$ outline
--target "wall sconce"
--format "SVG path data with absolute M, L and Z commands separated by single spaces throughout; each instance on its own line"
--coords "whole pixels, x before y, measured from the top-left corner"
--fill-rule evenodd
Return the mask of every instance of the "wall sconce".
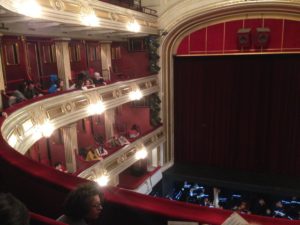
M 54 126 L 51 122 L 47 121 L 45 121 L 41 126 L 40 124 L 39 129 L 42 134 L 42 136 L 46 137 L 47 138 L 51 136 L 54 131 Z
M 256 29 L 254 41 L 254 44 L 256 48 L 266 48 L 268 46 L 270 38 L 270 29 L 268 28 L 263 27 L 260 27 L 256 28 Z
M 239 49 L 246 49 L 250 48 L 251 44 L 251 28 L 241 28 L 243 29 L 239 29 L 237 33 L 237 44 Z
M 135 159 L 140 160 L 141 159 L 145 159 L 147 157 L 148 153 L 145 147 L 143 147 L 135 153 Z
M 99 19 L 95 14 L 94 10 L 92 8 L 88 7 L 81 9 L 81 13 L 80 20 L 83 25 L 88 26 L 95 27 L 100 25 Z
M 142 92 L 138 89 L 133 91 L 132 90 L 129 94 L 129 97 L 131 101 L 139 100 L 143 97 Z
M 97 114 L 99 115 L 101 114 L 105 111 L 105 107 L 102 101 L 99 101 L 99 102 L 91 104 L 87 107 L 87 110 L 89 115 L 93 115 Z
M 109 177 L 106 170 L 105 169 L 102 173 L 102 175 L 94 180 L 94 181 L 98 183 L 99 186 L 104 187 L 102 186 L 107 186 L 107 185 L 109 181 Z
M 8 144 L 12 147 L 14 148 L 17 143 L 17 136 L 14 134 L 13 134 L 9 137 L 8 142 Z
M 127 29 L 132 32 L 139 32 L 141 28 L 140 24 L 134 19 L 130 21 L 127 25 Z

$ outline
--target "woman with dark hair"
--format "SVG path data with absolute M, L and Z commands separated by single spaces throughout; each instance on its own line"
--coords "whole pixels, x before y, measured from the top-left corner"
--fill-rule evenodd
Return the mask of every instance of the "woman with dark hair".
M 9 193 L 0 193 L 0 224 L 3 225 L 29 225 L 29 213 L 27 207 L 20 201 L 11 194 Z
M 64 206 L 64 214 L 56 220 L 63 222 L 70 225 L 87 225 L 98 218 L 102 210 L 102 205 L 103 197 L 98 185 L 94 182 L 90 182 L 79 186 L 74 190 L 70 192 L 65 201 Z

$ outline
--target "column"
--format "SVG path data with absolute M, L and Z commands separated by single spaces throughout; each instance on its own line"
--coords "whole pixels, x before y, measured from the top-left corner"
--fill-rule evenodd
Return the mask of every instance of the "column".
M 101 42 L 101 56 L 102 70 L 102 74 L 104 78 L 104 80 L 110 80 L 110 72 L 109 68 L 110 68 L 112 63 L 111 62 L 111 42 Z
M 76 171 L 76 152 L 78 152 L 77 130 L 77 123 L 72 123 L 74 124 L 70 124 L 62 128 L 63 142 L 64 143 L 65 155 L 66 165 L 68 172 L 72 173 Z
M 111 109 L 109 109 L 105 111 L 104 115 L 105 121 L 105 132 L 106 138 L 107 140 L 111 138 L 113 135 L 114 137 L 114 131 L 115 115 L 115 108 Z
M 2 65 L 3 63 L 2 54 L 0 54 L 0 92 L 4 91 L 5 89 L 4 74 Z M 3 106 L 2 95 L 0 93 L 0 109 L 2 112 Z M 3 34 L 0 33 L 0 52 L 2 52 L 2 42 L 1 37 L 2 39 Z
M 71 80 L 71 69 L 69 51 L 68 44 L 70 40 L 69 38 L 62 38 L 60 39 L 56 39 L 55 41 L 56 55 L 58 72 L 58 76 L 62 81 L 63 79 L 64 83 L 65 89 L 68 89 L 69 87 L 69 80 Z

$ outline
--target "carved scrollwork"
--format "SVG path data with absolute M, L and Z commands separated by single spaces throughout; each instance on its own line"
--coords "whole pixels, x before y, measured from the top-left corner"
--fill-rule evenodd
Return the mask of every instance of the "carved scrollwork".
M 50 4 L 52 7 L 53 8 L 60 11 L 64 11 L 65 7 L 65 5 L 63 1 L 64 0 L 49 0 L 50 2 Z
M 120 164 L 127 160 L 127 158 L 126 154 L 124 154 L 120 156 L 117 160 L 118 164 Z
M 118 21 L 119 17 L 116 13 L 109 13 L 109 18 L 113 21 Z
M 68 104 L 65 104 L 65 107 L 64 105 L 66 112 L 69 112 L 67 113 L 71 112 L 73 107 L 72 106 L 70 103 L 66 103 Z

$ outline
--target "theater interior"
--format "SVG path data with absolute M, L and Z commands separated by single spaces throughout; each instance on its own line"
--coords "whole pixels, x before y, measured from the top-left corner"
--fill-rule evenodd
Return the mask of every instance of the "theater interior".
M 30 211 L 31 225 L 64 225 L 56 220 L 62 213 L 62 205 L 68 193 L 82 183 L 95 181 L 104 194 L 103 212 L 95 224 L 108 225 L 167 225 L 170 221 L 195 222 L 200 225 L 221 225 L 235 211 L 250 224 L 267 225 L 300 225 L 300 38 L 300 2 L 283 0 L 89 0 L 1 0 L 0 5 L 0 78 L 1 99 L 0 174 L 0 192 L 9 192 L 22 201 Z M 94 149 L 97 155 L 91 155 Z

